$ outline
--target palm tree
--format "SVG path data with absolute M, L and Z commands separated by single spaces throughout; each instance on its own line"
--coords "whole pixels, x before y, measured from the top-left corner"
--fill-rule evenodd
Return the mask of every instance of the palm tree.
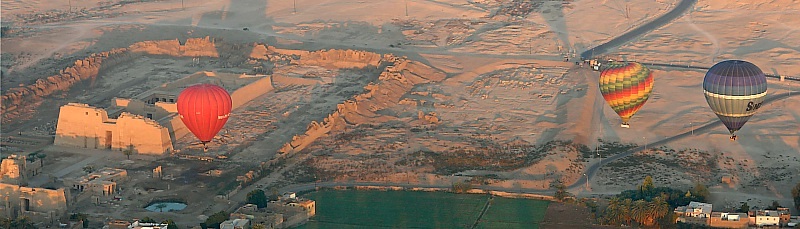
M 0 228 L 11 228 L 12 220 L 11 218 L 7 218 L 3 217 L 4 218 L 0 218 Z
M 39 153 L 37 154 L 36 155 L 37 159 L 38 158 L 40 162 L 40 166 L 43 167 L 43 161 L 44 159 L 47 155 L 43 153 Z
M 134 152 L 134 147 L 131 143 L 126 149 L 122 151 L 125 156 L 126 154 L 128 161 L 130 158 L 130 157 Z
M 163 212 L 163 208 L 165 208 L 168 206 L 164 203 L 160 203 L 156 205 L 155 208 L 159 209 L 159 212 Z
M 623 222 L 622 207 L 622 201 L 618 198 L 612 198 L 609 202 L 609 204 L 607 208 L 603 211 L 605 220 L 604 218 L 605 223 L 609 224 L 610 225 L 618 225 Z
M 624 199 L 621 203 L 620 213 L 622 217 L 622 218 L 626 225 L 630 225 L 633 217 L 632 216 L 632 211 L 631 211 L 633 204 L 631 199 Z
M 649 219 L 649 203 L 646 201 L 642 200 L 638 200 L 633 203 L 633 205 L 631 211 L 631 216 L 634 221 L 644 224 L 644 223 L 648 217 Z
M 84 168 L 83 166 L 83 171 L 87 173 L 91 173 L 94 172 L 94 167 L 90 166 L 85 166 Z
M 669 214 L 670 207 L 668 203 L 666 202 L 664 198 L 658 197 L 657 197 L 653 199 L 653 200 L 650 204 L 649 211 L 650 209 L 650 214 L 652 218 L 652 222 L 646 222 L 645 225 L 654 225 L 657 221 L 657 220 L 662 218 Z

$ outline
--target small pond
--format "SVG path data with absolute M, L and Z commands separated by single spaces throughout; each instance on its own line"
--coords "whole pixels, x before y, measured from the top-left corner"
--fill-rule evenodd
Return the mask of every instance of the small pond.
M 179 211 L 185 209 L 188 205 L 184 203 L 174 202 L 154 202 L 147 206 L 145 209 L 152 212 L 162 212 Z

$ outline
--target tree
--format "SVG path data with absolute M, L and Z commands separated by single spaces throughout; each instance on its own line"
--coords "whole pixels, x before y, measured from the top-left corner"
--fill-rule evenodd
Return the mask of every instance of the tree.
M 658 220 L 668 215 L 670 208 L 668 204 L 664 199 L 660 197 L 656 197 L 650 202 L 646 204 L 648 205 L 647 210 L 646 217 L 640 222 L 646 226 L 651 226 L 655 225 Z
M 131 143 L 126 149 L 122 151 L 124 155 L 126 155 L 128 160 L 130 160 L 130 156 L 134 153 L 134 147 Z
M 792 195 L 794 200 L 795 208 L 798 210 L 800 210 L 800 183 L 798 183 L 794 188 L 792 191 Z
M 154 206 L 157 209 L 159 209 L 159 212 L 163 212 L 163 209 L 167 207 L 168 206 L 164 203 L 160 203 Z
M 81 213 L 75 213 L 70 216 L 70 220 L 75 221 L 82 222 L 83 229 L 84 228 L 88 228 L 89 221 L 88 219 L 88 215 Z
M 649 203 L 646 201 L 642 200 L 638 200 L 633 202 L 633 205 L 631 211 L 631 217 L 634 221 L 639 222 L 645 222 L 649 217 Z
M 229 215 L 228 213 L 224 211 L 220 211 L 220 212 L 215 213 L 208 217 L 204 223 L 209 228 L 220 228 L 220 224 L 225 221 L 229 219 Z
M 82 168 L 84 172 L 89 173 L 95 172 L 94 171 L 94 167 L 90 166 L 86 166 Z
M 253 225 L 251 229 L 266 229 L 266 226 L 262 224 L 257 224 Z
M 782 207 L 778 202 L 774 200 L 771 205 L 769 209 L 766 210 L 777 210 L 778 208 L 782 208 Z
M 710 193 L 706 186 L 698 182 L 697 182 L 692 192 L 695 196 L 700 197 L 703 201 L 709 198 L 710 197 Z
M 566 187 L 562 184 L 557 184 L 556 187 L 557 189 L 553 197 L 560 201 L 562 201 L 567 198 L 571 196 L 571 193 L 567 192 L 565 189 Z
M 21 216 L 17 218 L 12 220 L 11 218 L 0 218 L 0 228 L 17 229 L 35 229 L 37 228 L 34 224 L 28 217 L 24 216 Z
M 44 159 L 47 155 L 43 153 L 37 153 L 36 156 L 38 158 L 40 162 L 40 166 L 43 167 L 43 161 Z
M 652 177 L 648 175 L 649 176 L 646 176 L 643 183 L 640 187 L 640 191 L 644 194 L 648 194 L 655 188 L 653 182 Z
M 272 193 L 269 197 L 269 201 L 275 201 L 279 200 L 278 190 L 277 189 L 273 187 L 272 189 L 271 187 L 271 193 Z
M 255 189 L 247 194 L 247 203 L 251 204 L 255 204 L 258 208 L 264 208 L 267 206 L 268 200 L 266 196 L 264 191 L 260 189 Z
M 172 219 L 167 219 L 163 221 L 162 220 L 162 224 L 168 224 L 167 229 L 177 229 L 179 228 L 174 222 Z
M 622 223 L 621 216 L 622 218 L 621 211 L 621 203 L 619 198 L 614 197 L 610 200 L 608 205 L 604 211 L 603 212 L 603 219 L 604 223 L 611 225 L 619 225 L 621 221 Z
M 748 206 L 747 202 L 744 202 L 740 207 L 738 210 L 738 212 L 744 213 L 748 213 L 750 209 L 749 204 Z
M 143 218 L 138 221 L 141 223 L 156 223 L 156 220 L 146 216 L 146 217 Z

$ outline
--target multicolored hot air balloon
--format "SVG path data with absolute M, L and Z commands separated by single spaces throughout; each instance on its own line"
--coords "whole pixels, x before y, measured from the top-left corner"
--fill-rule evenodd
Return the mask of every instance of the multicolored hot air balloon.
M 629 128 L 628 120 L 643 106 L 648 99 L 653 89 L 654 79 L 652 72 L 642 64 L 635 62 L 619 62 L 607 64 L 600 76 L 599 85 L 601 93 L 606 101 L 621 118 L 622 122 L 621 126 L 625 128 Z
M 704 79 L 703 86 L 705 96 L 708 103 L 711 108 L 721 120 L 731 133 L 730 140 L 736 140 L 736 136 L 734 132 L 740 129 L 748 120 L 759 109 L 767 94 L 767 85 L 766 78 L 762 70 L 750 62 L 739 60 L 727 60 L 718 63 L 711 67 L 706 74 Z
M 211 84 L 201 84 L 191 86 L 185 89 L 179 94 L 177 102 L 177 109 L 182 121 L 186 126 L 204 145 L 212 140 L 214 136 L 218 133 L 227 121 L 231 111 L 232 103 L 229 93 L 223 88 L 219 86 Z

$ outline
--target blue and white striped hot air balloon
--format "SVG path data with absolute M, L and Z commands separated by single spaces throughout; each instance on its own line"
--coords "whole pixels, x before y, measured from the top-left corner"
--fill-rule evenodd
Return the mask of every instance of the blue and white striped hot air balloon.
M 736 140 L 736 136 L 734 132 L 739 130 L 748 120 L 759 109 L 767 94 L 767 85 L 766 78 L 762 70 L 755 65 L 749 62 L 740 60 L 726 60 L 716 64 L 709 69 L 705 76 L 703 84 L 704 93 L 708 104 L 728 129 L 732 135 L 730 140 Z

